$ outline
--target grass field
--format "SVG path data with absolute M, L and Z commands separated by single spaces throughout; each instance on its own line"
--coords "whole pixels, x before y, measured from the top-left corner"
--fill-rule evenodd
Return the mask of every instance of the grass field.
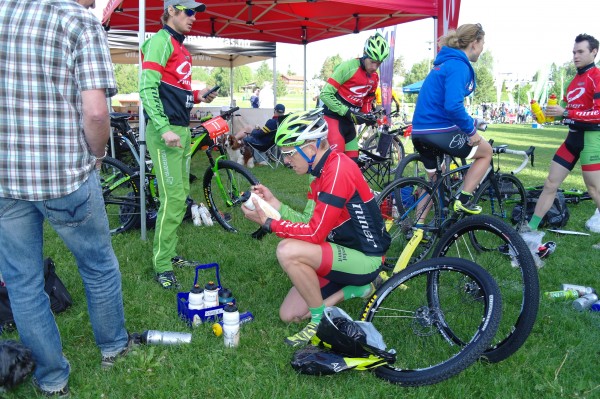
M 186 221 L 179 230 L 179 254 L 204 263 L 217 262 L 221 267 L 221 283 L 233 291 L 241 311 L 251 311 L 256 319 L 242 326 L 240 345 L 237 349 L 224 349 L 223 339 L 214 336 L 208 323 L 191 330 L 177 317 L 176 292 L 163 290 L 154 282 L 151 262 L 153 230 L 148 231 L 148 241 L 141 241 L 138 230 L 113 237 L 114 248 L 121 265 L 127 326 L 130 331 L 139 332 L 149 329 L 193 332 L 192 344 L 180 346 L 141 346 L 108 371 L 100 369 L 100 353 L 94 344 L 82 285 L 72 256 L 52 230 L 45 231 L 45 255 L 55 259 L 57 270 L 73 295 L 74 307 L 56 317 L 62 336 L 65 354 L 73 367 L 70 382 L 72 398 L 450 398 L 600 398 L 600 383 L 598 373 L 600 313 L 575 312 L 569 302 L 550 302 L 542 298 L 537 322 L 527 342 L 515 355 L 498 364 L 477 363 L 456 377 L 433 386 L 407 389 L 388 384 L 368 372 L 349 371 L 338 375 L 323 377 L 299 375 L 289 366 L 294 349 L 283 345 L 283 338 L 298 331 L 301 326 L 285 324 L 278 319 L 278 306 L 291 285 L 275 259 L 274 251 L 279 239 L 271 235 L 260 241 L 226 232 L 218 226 L 198 227 Z M 590 246 L 599 241 L 599 236 L 561 236 L 547 232 L 545 239 L 556 241 L 559 247 L 539 272 L 541 291 L 558 290 L 562 282 L 599 287 L 598 254 Z M 528 126 L 491 125 L 485 135 L 518 150 L 536 145 L 535 168 L 529 167 L 518 175 L 526 185 L 543 185 L 551 157 L 567 132 L 563 127 L 533 129 Z M 284 201 L 295 207 L 303 207 L 308 179 L 284 168 L 273 169 L 263 167 L 253 169 L 253 173 Z M 593 214 L 595 207 L 590 200 L 576 205 L 570 205 L 571 216 L 567 229 L 585 231 L 584 222 Z M 37 394 L 27 382 L 5 396 L 11 398 L 32 398 Z M 193 284 L 194 270 L 176 270 L 184 291 L 188 291 Z M 585 188 L 578 168 L 564 182 L 564 188 Z M 363 300 L 354 299 L 339 305 L 356 319 Z M 201 154 L 193 163 L 193 173 L 201 177 L 205 167 Z M 192 186 L 192 198 L 202 201 L 200 177 Z M 501 163 L 505 170 L 512 170 L 519 162 L 506 155 Z M 200 275 L 200 281 L 208 281 L 212 275 Z M 412 348 L 397 348 L 400 356 Z M 8 333 L 3 338 L 17 338 L 17 333 Z

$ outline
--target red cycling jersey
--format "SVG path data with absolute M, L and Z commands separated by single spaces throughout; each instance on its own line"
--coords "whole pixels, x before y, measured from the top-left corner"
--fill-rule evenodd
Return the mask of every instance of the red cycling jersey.
M 317 178 L 312 181 L 308 195 L 308 200 L 315 203 L 314 211 L 308 223 L 295 222 L 287 220 L 272 221 L 270 227 L 272 232 L 283 238 L 292 238 L 316 244 L 322 243 L 326 241 L 357 250 L 369 256 L 383 256 L 390 245 L 390 237 L 385 228 L 381 212 L 369 187 L 355 162 L 342 153 L 334 152 L 328 150 L 311 173 Z
M 571 127 L 578 130 L 600 130 L 600 70 L 593 63 L 578 70 L 576 75 L 569 85 L 565 95 L 564 100 L 567 104 L 566 108 L 568 115 L 564 122 Z

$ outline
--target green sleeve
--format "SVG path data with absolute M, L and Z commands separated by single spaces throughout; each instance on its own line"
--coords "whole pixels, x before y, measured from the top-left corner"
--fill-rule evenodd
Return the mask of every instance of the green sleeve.
M 165 114 L 159 92 L 159 87 L 161 83 L 162 71 L 166 65 L 168 60 L 172 53 L 173 49 L 168 33 L 160 31 L 144 42 L 141 48 L 143 56 L 142 70 L 139 85 L 140 98 L 144 109 L 150 120 L 161 135 L 165 133 L 171 129 L 168 117 Z
M 344 62 L 338 65 L 329 79 L 327 84 L 323 88 L 320 95 L 320 98 L 330 111 L 337 113 L 341 116 L 345 116 L 346 112 L 348 111 L 348 107 L 341 102 L 336 96 L 338 89 L 334 85 L 328 82 L 332 81 L 339 86 L 341 86 L 356 73 L 357 70 L 360 66 L 360 59 L 353 59 Z
M 304 211 L 302 212 L 297 211 L 282 203 L 279 210 L 281 215 L 282 219 L 288 220 L 293 222 L 297 222 L 308 223 L 313 215 L 314 210 L 316 203 L 312 200 L 308 200 L 305 207 Z

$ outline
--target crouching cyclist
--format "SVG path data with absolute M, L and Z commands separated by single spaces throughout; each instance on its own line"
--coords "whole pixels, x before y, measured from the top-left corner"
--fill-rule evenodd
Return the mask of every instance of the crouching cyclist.
M 310 185 L 307 204 L 303 212 L 299 212 L 280 202 L 266 186 L 260 184 L 253 187 L 254 192 L 280 212 L 281 220 L 268 219 L 256 201 L 254 211 L 242 207 L 247 218 L 261 225 L 266 232 L 272 232 L 284 239 L 278 245 L 276 252 L 277 259 L 293 285 L 280 307 L 280 318 L 286 322 L 297 322 L 310 317 L 310 322 L 298 333 L 285 339 L 286 343 L 295 347 L 307 344 L 315 334 L 325 308 L 346 299 L 370 294 L 382 263 L 382 258 L 390 244 L 390 237 L 385 228 L 381 214 L 374 197 L 355 162 L 343 153 L 332 151 L 327 140 L 328 128 L 321 109 L 292 114 L 286 118 L 278 128 L 275 141 L 280 148 L 284 162 L 298 174 L 311 174 L 314 178 Z

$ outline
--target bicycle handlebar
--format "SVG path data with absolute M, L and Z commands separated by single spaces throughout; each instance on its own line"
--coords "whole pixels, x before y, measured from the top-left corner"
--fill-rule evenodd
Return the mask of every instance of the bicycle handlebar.
M 526 151 L 520 150 L 514 150 L 510 149 L 505 145 L 501 146 L 493 147 L 493 154 L 499 154 L 504 153 L 514 155 L 518 155 L 523 157 L 523 162 L 515 169 L 510 174 L 517 174 L 527 166 L 529 159 L 531 159 L 531 164 L 533 168 L 534 164 L 534 154 L 535 146 L 530 146 Z

